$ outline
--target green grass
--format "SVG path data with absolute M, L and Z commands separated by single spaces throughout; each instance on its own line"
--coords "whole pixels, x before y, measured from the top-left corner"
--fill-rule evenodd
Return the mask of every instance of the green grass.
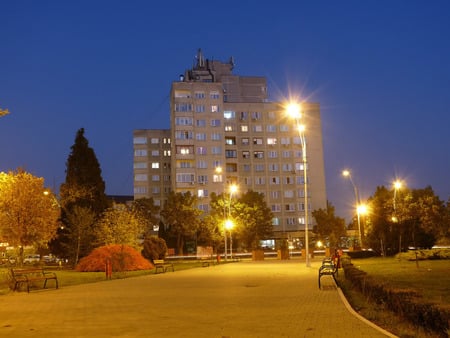
M 450 260 L 429 260 L 419 261 L 417 266 L 415 261 L 410 261 L 405 259 L 391 258 L 383 258 L 351 259 L 354 266 L 367 273 L 372 277 L 380 280 L 380 282 L 389 284 L 396 288 L 405 289 L 414 289 L 422 295 L 425 300 L 438 304 L 443 307 L 450 307 Z M 425 338 L 436 337 L 436 334 L 431 333 L 424 330 L 420 327 L 407 322 L 402 318 L 391 312 L 386 310 L 382 304 L 378 304 L 371 302 L 363 295 L 352 288 L 349 282 L 344 279 L 344 274 L 340 273 L 338 279 L 340 285 L 348 300 L 354 309 L 366 318 L 400 337 L 410 337 Z
M 354 266 L 366 272 L 373 277 L 387 282 L 397 288 L 412 289 L 416 290 L 425 298 L 431 302 L 445 306 L 450 304 L 450 260 L 428 260 L 418 261 L 418 268 L 415 261 L 393 258 L 371 258 L 367 259 L 352 259 Z
M 60 287 L 64 287 L 82 284 L 105 281 L 106 277 L 105 272 L 79 272 L 68 269 L 58 269 L 58 267 L 53 266 L 49 266 L 44 268 L 47 271 L 54 271 L 57 275 Z M 10 281 L 9 274 L 10 268 L 0 268 L 0 295 L 6 294 L 11 291 L 10 288 Z M 152 274 L 154 274 L 156 270 L 151 270 L 130 271 L 124 272 L 114 272 L 111 279 L 117 279 L 134 277 Z M 174 264 L 174 270 L 177 271 L 188 269 L 202 267 L 201 262 L 197 261 L 176 261 Z

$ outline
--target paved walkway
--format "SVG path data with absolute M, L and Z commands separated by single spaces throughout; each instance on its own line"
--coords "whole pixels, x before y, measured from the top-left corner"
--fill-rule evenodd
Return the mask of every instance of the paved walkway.
M 313 262 L 311 268 L 306 268 L 305 263 L 298 260 L 284 261 L 267 260 L 260 262 L 242 262 L 139 277 L 66 287 L 62 286 L 59 290 L 12 293 L 0 297 L 0 337 L 7 337 L 232 337 L 384 337 L 388 335 L 358 318 L 348 310 L 330 276 L 322 277 L 322 290 L 318 290 L 317 279 L 319 262 Z

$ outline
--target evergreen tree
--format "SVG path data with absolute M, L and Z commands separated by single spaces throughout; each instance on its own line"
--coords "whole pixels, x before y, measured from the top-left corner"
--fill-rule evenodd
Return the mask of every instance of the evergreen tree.
M 58 238 L 52 245 L 55 250 L 59 250 L 58 254 L 71 260 L 71 262 L 76 264 L 78 259 L 88 255 L 94 247 L 95 222 L 101 215 L 103 211 L 109 207 L 109 203 L 105 191 L 105 183 L 102 178 L 100 165 L 93 149 L 89 146 L 89 142 L 84 135 L 84 127 L 77 131 L 75 141 L 71 148 L 71 152 L 66 163 L 66 177 L 65 181 L 60 188 L 60 193 L 62 212 L 62 221 L 65 227 L 59 231 Z M 83 217 L 83 225 L 75 224 L 77 219 L 80 219 L 79 210 L 88 210 L 93 214 L 92 223 L 87 225 L 85 221 L 90 218 Z M 80 236 L 85 240 L 80 244 Z M 82 234 L 76 229 L 83 229 Z

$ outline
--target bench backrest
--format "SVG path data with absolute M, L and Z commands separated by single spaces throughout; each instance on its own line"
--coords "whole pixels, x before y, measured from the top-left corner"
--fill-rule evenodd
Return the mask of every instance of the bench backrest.
M 27 275 L 43 275 L 44 273 L 43 269 L 41 268 L 37 268 L 19 269 L 13 269 L 15 268 L 11 269 L 11 272 L 14 277 L 19 277 Z
M 164 264 L 164 260 L 153 260 L 153 263 L 156 264 Z

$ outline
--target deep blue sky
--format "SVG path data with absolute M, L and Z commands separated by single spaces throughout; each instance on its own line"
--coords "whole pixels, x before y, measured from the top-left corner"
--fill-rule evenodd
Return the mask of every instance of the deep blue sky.
M 192 64 L 197 49 L 201 48 L 207 58 L 225 61 L 234 55 L 236 75 L 267 76 L 271 100 L 281 100 L 293 93 L 321 105 L 328 199 L 336 206 L 338 216 L 347 217 L 354 198 L 351 183 L 340 175 L 342 169 L 350 168 L 363 198 L 368 198 L 379 185 L 389 186 L 396 177 L 404 179 L 410 188 L 423 188 L 430 185 L 445 202 L 450 196 L 450 38 L 449 1 L 359 1 L 253 1 L 19 1 L 0 1 L 0 107 L 9 109 L 12 114 L 0 118 L 0 171 L 14 170 L 20 167 L 46 179 L 46 185 L 58 188 L 65 178 L 65 164 L 77 130 L 82 126 L 99 159 L 109 194 L 133 194 L 132 158 L 132 130 L 137 129 L 169 128 L 169 85 Z

